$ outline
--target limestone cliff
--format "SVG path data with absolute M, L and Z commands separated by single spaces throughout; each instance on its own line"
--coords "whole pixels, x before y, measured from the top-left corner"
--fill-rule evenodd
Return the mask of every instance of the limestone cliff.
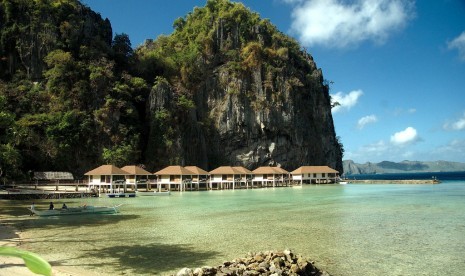
M 124 166 L 128 164 L 144 164 L 149 171 L 155 171 L 166 165 L 196 165 L 208 170 L 221 165 L 243 165 L 251 169 L 261 165 L 279 165 L 287 169 L 294 169 L 302 165 L 328 165 L 342 171 L 342 146 L 335 135 L 330 109 L 330 97 L 321 71 L 307 52 L 293 39 L 280 32 L 267 20 L 252 12 L 242 4 L 223 0 L 207 0 L 205 7 L 195 9 L 186 16 L 175 21 L 173 33 L 147 42 L 134 50 L 127 34 L 117 34 L 112 38 L 111 23 L 77 0 L 46 0 L 36 1 L 10 0 L 0 2 L 0 111 L 3 119 L 0 123 L 0 157 L 0 180 L 28 179 L 33 171 L 70 171 L 77 177 L 103 163 Z
M 183 54 L 183 45 L 189 45 L 190 41 L 182 42 L 186 32 L 195 37 L 204 37 L 192 63 L 180 62 L 179 71 L 158 80 L 153 87 L 148 100 L 148 112 L 150 120 L 150 134 L 147 159 L 155 155 L 161 159 L 153 165 L 160 167 L 169 163 L 177 163 L 183 165 L 196 165 L 208 169 L 221 165 L 241 165 L 251 169 L 265 165 L 274 165 L 293 170 L 302 165 L 328 165 L 342 172 L 342 147 L 336 137 L 331 113 L 330 96 L 321 71 L 316 65 L 311 56 L 301 49 L 295 41 L 279 32 L 267 20 L 263 20 L 240 4 L 220 0 L 208 2 L 206 8 L 196 8 L 193 13 L 178 21 L 179 26 L 168 39 L 178 41 L 176 55 Z M 168 57 L 174 53 L 169 43 L 159 41 L 148 41 L 139 51 L 140 57 L 149 52 Z M 237 14 L 242 16 L 239 21 Z

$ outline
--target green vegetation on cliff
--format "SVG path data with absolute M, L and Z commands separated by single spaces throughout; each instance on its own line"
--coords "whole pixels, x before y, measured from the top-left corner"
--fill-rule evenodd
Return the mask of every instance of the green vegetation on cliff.
M 208 0 L 204 8 L 196 8 L 186 16 L 175 20 L 173 35 L 159 37 L 134 50 L 126 33 L 112 36 L 111 23 L 76 0 L 1 0 L 0 7 L 0 178 L 5 179 L 27 178 L 30 171 L 47 170 L 70 171 L 77 175 L 101 163 L 110 163 L 118 166 L 144 163 L 151 169 L 167 164 L 189 162 L 194 165 L 213 166 L 226 161 L 216 158 L 221 152 L 196 153 L 203 162 L 193 160 L 187 153 L 193 145 L 200 144 L 209 149 L 207 140 L 218 132 L 214 116 L 204 111 L 211 98 L 199 100 L 213 74 L 227 73 L 230 79 L 225 85 L 228 97 L 236 97 L 258 112 L 273 110 L 286 105 L 289 99 L 287 93 L 302 93 L 303 87 L 310 88 L 306 97 L 327 113 L 330 104 L 326 86 L 310 55 L 301 50 L 297 42 L 280 32 L 267 19 L 262 19 L 243 5 L 225 0 Z M 326 127 L 331 135 L 325 133 L 336 153 L 331 156 L 331 162 L 341 167 L 342 148 L 334 135 L 331 117 Z M 166 99 L 158 99 L 155 91 L 166 91 Z M 237 84 L 241 81 L 260 84 L 254 87 Z M 150 101 L 163 101 L 155 108 L 150 105 Z M 322 97 L 311 97 L 312 93 L 322 93 Z M 315 121 L 320 120 L 312 115 L 305 115 Z M 192 137 L 182 137 L 182 133 L 189 133 Z
M 76 1 L 43 0 L 37 1 L 3 0 L 0 4 L 0 87 L 0 137 L 1 141 L 0 156 L 0 177 L 9 179 L 20 177 L 32 170 L 64 170 L 78 173 L 99 162 L 109 162 L 123 164 L 137 161 L 140 157 L 140 136 L 143 132 L 144 102 L 148 89 L 146 81 L 131 74 L 132 50 L 127 34 L 116 35 L 112 40 L 112 32 L 110 22 Z

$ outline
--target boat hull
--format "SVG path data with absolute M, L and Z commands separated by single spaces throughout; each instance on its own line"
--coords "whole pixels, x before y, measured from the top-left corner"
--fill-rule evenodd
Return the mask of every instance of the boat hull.
M 110 198 L 117 198 L 132 197 L 136 197 L 136 194 L 134 193 L 111 193 L 106 195 Z
M 72 215 L 95 214 L 111 214 L 118 213 L 118 207 L 120 206 L 108 207 L 82 206 L 84 207 L 72 207 L 64 209 L 42 210 L 44 211 L 36 210 L 32 210 L 29 208 L 30 211 L 36 215 L 41 216 L 57 216 Z
M 156 191 L 152 192 L 137 192 L 138 196 L 168 196 L 172 193 L 169 191 L 163 191 L 161 192 Z

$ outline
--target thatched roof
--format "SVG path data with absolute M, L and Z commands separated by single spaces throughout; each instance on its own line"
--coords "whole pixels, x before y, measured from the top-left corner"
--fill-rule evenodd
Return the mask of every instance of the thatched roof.
M 241 172 L 237 170 L 230 166 L 221 166 L 209 172 L 210 174 L 223 175 L 229 174 L 230 175 L 237 174 L 241 174 Z
M 192 172 L 193 175 L 209 175 L 209 172 L 206 171 L 196 166 L 185 166 L 184 168 Z
M 243 167 L 237 167 L 239 166 L 234 167 L 228 166 L 222 166 L 210 171 L 210 174 L 223 175 L 234 175 L 249 174 L 253 174 L 252 172 L 247 169 Z
M 273 167 L 278 173 L 283 174 L 288 174 L 290 173 L 286 170 L 280 167 Z
M 74 178 L 71 172 L 34 172 L 34 174 L 33 179 L 40 180 L 73 180 Z
M 132 165 L 128 165 L 130 166 L 126 166 L 120 169 L 124 170 L 123 171 L 127 172 L 128 175 L 153 175 L 153 174 L 138 166 Z
M 234 166 L 236 167 L 232 167 L 241 173 L 239 174 L 253 174 L 253 172 L 241 166 Z
M 339 172 L 327 166 L 301 166 L 301 167 L 291 172 L 291 174 L 295 174 L 314 173 L 337 173 Z
M 168 166 L 161 170 L 154 173 L 156 175 L 191 175 L 194 173 L 181 166 Z
M 85 175 L 127 175 L 128 173 L 117 167 L 113 165 L 103 165 L 90 171 L 84 174 Z
M 253 171 L 254 174 L 287 174 L 290 173 L 283 169 L 278 167 L 263 166 L 258 168 Z

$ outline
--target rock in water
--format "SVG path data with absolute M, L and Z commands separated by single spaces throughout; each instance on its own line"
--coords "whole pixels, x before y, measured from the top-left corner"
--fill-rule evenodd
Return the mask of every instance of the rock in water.
M 312 262 L 301 256 L 296 255 L 290 250 L 287 249 L 283 251 L 268 251 L 264 253 L 248 254 L 247 257 L 224 262 L 219 266 L 214 268 L 208 267 L 197 268 L 193 270 L 186 268 L 181 269 L 175 276 L 195 276 L 218 275 L 299 275 L 308 276 L 312 275 L 319 276 L 329 276 L 330 274 L 315 267 Z

